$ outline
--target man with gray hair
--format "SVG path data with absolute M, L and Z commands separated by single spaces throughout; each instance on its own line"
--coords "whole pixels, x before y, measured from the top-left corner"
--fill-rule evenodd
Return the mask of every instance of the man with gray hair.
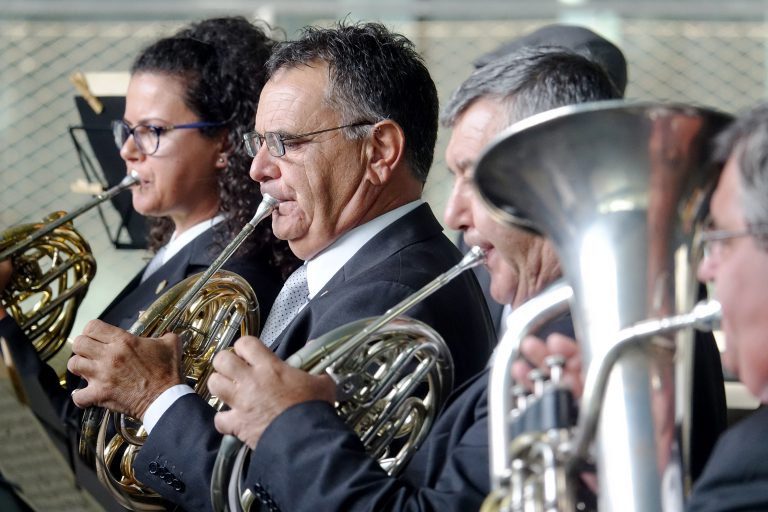
M 549 24 L 504 43 L 492 51 L 481 55 L 473 63 L 476 68 L 482 67 L 496 60 L 525 49 L 554 46 L 582 56 L 599 65 L 605 70 L 616 88 L 620 96 L 623 96 L 627 83 L 627 63 L 621 50 L 614 44 L 593 31 L 582 26 L 562 24 Z M 501 304 L 494 300 L 489 290 L 490 277 L 485 267 L 475 267 L 473 270 L 483 290 L 494 327 L 500 340 L 506 325 L 505 319 L 512 310 L 511 304 Z M 461 236 L 456 244 L 463 253 L 469 249 Z M 446 111 L 443 115 L 443 124 L 453 124 L 446 120 L 452 115 Z M 501 85 L 498 85 L 499 90 L 503 90 Z M 453 103 L 461 104 L 461 100 Z
M 627 83 L 627 64 L 622 51 L 614 44 L 586 27 L 558 23 L 543 26 L 531 32 L 502 44 L 494 50 L 478 57 L 473 63 L 476 68 L 482 67 L 499 58 L 518 51 L 523 48 L 529 48 L 543 46 L 559 46 L 582 56 L 602 66 L 621 95 L 624 95 Z
M 577 103 L 577 98 L 598 98 L 597 84 L 576 80 L 576 62 L 568 56 L 569 50 L 556 47 L 522 48 L 513 54 L 491 62 L 477 71 L 459 88 L 443 111 L 442 123 L 453 128 L 446 154 L 447 165 L 454 177 L 454 185 L 444 216 L 446 225 L 462 232 L 466 246 L 479 245 L 487 251 L 486 267 L 492 276 L 501 274 L 505 279 L 491 279 L 489 288 L 493 299 L 511 311 L 560 276 L 559 262 L 550 241 L 519 228 L 508 228 L 501 254 L 483 235 L 489 231 L 483 209 L 472 208 L 477 201 L 472 182 L 474 167 L 483 147 L 507 125 L 550 107 Z M 698 333 L 694 353 L 694 368 L 690 465 L 691 478 L 698 478 L 718 436 L 725 429 L 726 411 L 722 371 L 716 345 L 711 333 Z M 578 347 L 572 340 L 573 332 L 570 315 L 565 315 L 548 325 L 535 336 L 525 340 L 522 346 L 524 356 L 547 372 L 546 357 L 554 352 L 567 358 L 568 365 L 564 380 L 580 396 L 581 382 L 576 366 Z M 526 382 L 531 366 L 524 362 L 517 362 L 514 375 L 519 381 Z M 527 83 L 529 69 L 539 69 L 541 77 L 532 84 Z M 511 58 L 518 63 L 511 71 L 503 72 L 505 63 Z M 603 90 L 604 98 L 619 98 L 619 92 L 613 87 L 609 94 Z
M 717 143 L 718 158 L 725 166 L 710 203 L 711 225 L 701 238 L 705 254 L 698 270 L 699 280 L 713 284 L 714 292 L 722 307 L 722 327 L 725 337 L 724 366 L 741 380 L 750 392 L 763 404 L 768 404 L 768 351 L 765 346 L 768 335 L 768 315 L 765 308 L 768 303 L 768 104 L 762 104 L 743 115 L 719 136 Z M 768 453 L 764 436 L 768 428 L 768 408 L 763 407 L 728 430 L 719 440 L 701 477 L 694 488 L 688 508 L 692 512 L 732 510 L 768 510 Z

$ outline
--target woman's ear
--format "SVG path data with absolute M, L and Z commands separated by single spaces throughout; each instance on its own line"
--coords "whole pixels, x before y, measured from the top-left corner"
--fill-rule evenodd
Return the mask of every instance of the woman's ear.
M 405 148 L 405 138 L 402 128 L 395 122 L 391 120 L 385 120 L 375 124 L 367 146 L 368 166 L 367 178 L 375 185 L 382 185 L 389 181 L 394 171 L 401 162 Z
M 219 151 L 216 160 L 215 165 L 216 169 L 221 170 L 226 169 L 228 165 L 228 159 L 232 152 L 232 147 L 229 140 L 229 133 L 226 129 L 222 134 L 219 143 Z

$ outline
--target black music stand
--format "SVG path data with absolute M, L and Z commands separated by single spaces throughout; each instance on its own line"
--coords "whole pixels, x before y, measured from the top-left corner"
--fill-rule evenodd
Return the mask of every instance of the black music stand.
M 100 184 L 104 188 L 115 186 L 125 177 L 125 165 L 115 145 L 111 127 L 112 120 L 122 119 L 125 105 L 125 98 L 121 96 L 98 97 L 105 108 L 98 115 L 82 96 L 75 96 L 75 103 L 83 125 L 69 127 L 70 134 L 87 181 Z M 145 249 L 147 244 L 147 220 L 133 209 L 130 192 L 115 195 L 110 201 L 120 216 L 121 222 L 114 234 L 107 222 L 100 205 L 97 207 L 103 224 L 114 247 L 118 249 Z M 98 162 L 98 167 L 80 140 L 77 134 L 83 132 L 85 134 L 93 154 Z

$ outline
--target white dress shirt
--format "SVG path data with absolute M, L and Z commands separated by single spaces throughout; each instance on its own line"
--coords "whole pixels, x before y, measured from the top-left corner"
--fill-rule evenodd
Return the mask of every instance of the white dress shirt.
M 420 199 L 401 206 L 378 217 L 345 233 L 324 250 L 307 262 L 307 283 L 310 301 L 320 291 L 341 268 L 370 240 L 385 228 L 421 205 L 424 202 Z M 177 399 L 195 390 L 183 383 L 172 387 L 161 394 L 148 408 L 142 421 L 148 435 L 161 417 L 173 404 Z

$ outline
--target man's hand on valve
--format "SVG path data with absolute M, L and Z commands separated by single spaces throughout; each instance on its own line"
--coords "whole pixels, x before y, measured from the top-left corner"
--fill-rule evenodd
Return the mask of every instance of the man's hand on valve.
M 252 450 L 269 424 L 284 411 L 299 403 L 320 399 L 334 404 L 336 391 L 334 382 L 326 375 L 316 376 L 290 366 L 281 360 L 257 338 L 249 336 L 237 340 L 232 351 L 221 352 L 214 357 L 213 364 L 216 372 L 209 377 L 208 386 L 211 393 L 225 402 L 230 409 L 218 412 L 215 417 L 215 426 L 220 433 L 235 435 Z
M 529 377 L 529 373 L 535 368 L 541 370 L 545 375 L 549 375 L 550 371 L 547 361 L 548 357 L 559 354 L 565 360 L 561 382 L 570 388 L 577 399 L 581 397 L 583 390 L 583 383 L 581 373 L 581 361 L 579 348 L 577 342 L 573 339 L 560 333 L 553 333 L 548 336 L 545 341 L 535 336 L 527 336 L 521 344 L 521 353 L 525 359 L 519 359 L 512 364 L 512 375 L 515 380 L 529 389 L 533 389 L 533 383 Z
M 87 386 L 72 393 L 72 400 L 77 407 L 101 406 L 141 420 L 149 405 L 163 392 L 173 386 L 185 382 L 181 373 L 182 348 L 180 338 L 171 332 L 159 338 L 144 338 L 132 335 L 124 330 L 98 320 L 93 320 L 87 323 L 82 334 L 73 339 L 73 355 L 66 364 L 69 371 L 87 380 Z

